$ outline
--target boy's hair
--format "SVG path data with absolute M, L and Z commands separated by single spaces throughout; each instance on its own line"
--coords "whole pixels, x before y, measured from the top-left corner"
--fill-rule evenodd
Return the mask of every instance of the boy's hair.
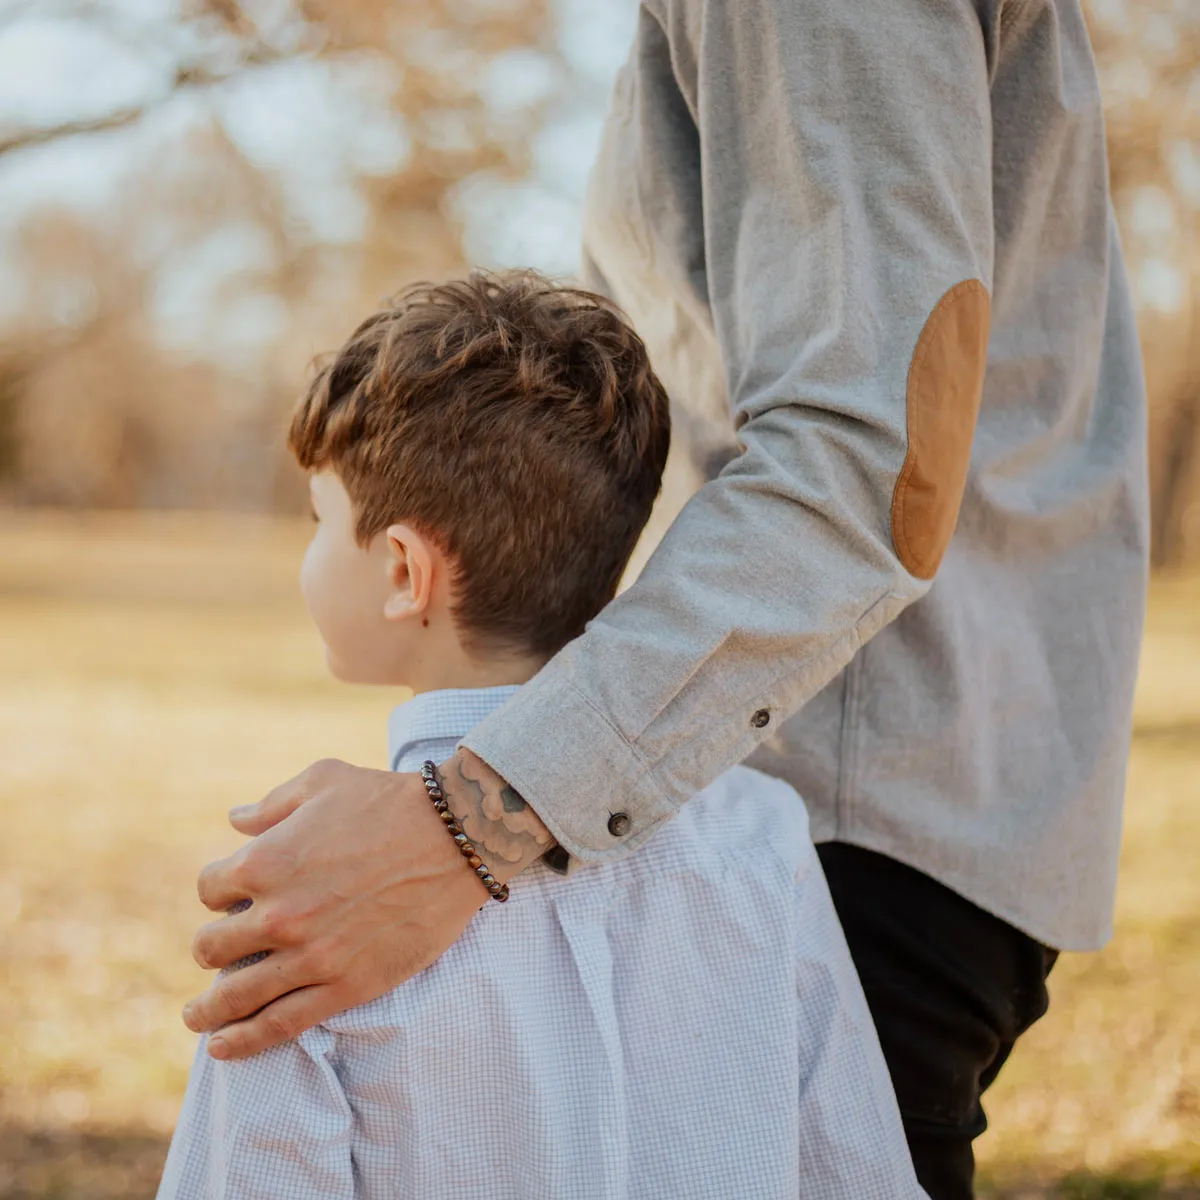
M 531 270 L 497 275 L 479 272 L 462 281 L 413 284 L 361 324 L 344 346 L 322 366 L 293 414 L 288 442 L 302 468 L 335 470 L 355 506 L 358 540 L 364 545 L 395 521 L 406 521 L 437 542 L 455 564 L 453 611 L 467 646 L 551 655 L 573 638 L 613 596 L 658 492 L 669 445 L 669 403 L 641 340 L 614 306 L 598 295 L 553 283 Z

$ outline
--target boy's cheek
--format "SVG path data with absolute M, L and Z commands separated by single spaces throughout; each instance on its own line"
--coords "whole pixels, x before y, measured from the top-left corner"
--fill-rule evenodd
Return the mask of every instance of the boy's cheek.
M 329 611 L 330 602 L 336 598 L 329 594 L 329 589 L 324 586 L 326 573 L 322 569 L 322 558 L 314 541 L 303 561 L 300 573 L 300 589 L 307 608 L 322 638 L 328 647 L 333 633 L 331 618 L 335 615 Z
M 298 580 L 301 593 L 307 605 L 309 604 L 309 592 L 312 567 L 311 563 L 315 552 L 316 540 L 311 541 L 301 562 Z
M 330 573 L 327 568 L 326 557 L 318 539 L 314 538 L 307 551 L 301 565 L 299 581 L 301 593 L 310 614 L 320 629 L 328 615 L 326 611 L 330 600 L 328 581 Z

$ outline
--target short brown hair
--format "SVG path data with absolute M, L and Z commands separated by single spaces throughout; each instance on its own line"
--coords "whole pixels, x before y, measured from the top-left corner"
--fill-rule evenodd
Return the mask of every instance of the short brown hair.
M 466 644 L 550 655 L 574 638 L 613 595 L 660 487 L 669 441 L 668 401 L 640 339 L 615 307 L 601 297 L 525 271 L 495 275 L 478 271 L 465 280 L 411 286 L 360 325 L 344 346 L 321 367 L 293 414 L 288 443 L 303 468 L 335 470 L 355 505 L 358 540 L 364 545 L 395 521 L 406 520 L 436 541 L 455 563 L 454 615 Z

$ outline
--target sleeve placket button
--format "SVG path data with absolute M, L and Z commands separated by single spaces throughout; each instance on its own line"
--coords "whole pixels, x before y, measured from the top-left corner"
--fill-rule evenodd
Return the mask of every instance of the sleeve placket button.
M 770 720 L 770 713 L 766 708 L 755 711 L 751 717 L 751 725 L 756 728 L 760 729 L 766 726 Z
M 623 812 L 618 812 L 610 815 L 607 825 L 608 831 L 615 837 L 621 837 L 627 834 L 631 826 L 631 821 L 627 813 Z

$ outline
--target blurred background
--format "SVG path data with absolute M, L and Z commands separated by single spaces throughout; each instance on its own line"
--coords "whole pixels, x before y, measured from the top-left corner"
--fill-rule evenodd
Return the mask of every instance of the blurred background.
M 0 816 L 0 1198 L 152 1196 L 194 1047 L 176 1013 L 205 980 L 189 961 L 196 869 L 237 845 L 223 815 L 326 753 L 383 766 L 383 717 L 398 697 L 331 684 L 293 584 L 306 536 L 302 479 L 284 453 L 280 428 L 313 356 L 336 346 L 377 300 L 414 278 L 447 275 L 470 263 L 575 271 L 581 200 L 613 76 L 630 43 L 636 6 L 625 0 L 0 0 Z M 1139 692 L 1117 939 L 1102 955 L 1065 959 L 1053 978 L 1054 1006 L 992 1090 L 993 1130 L 979 1143 L 987 1196 L 1200 1196 L 1200 529 L 1200 0 L 1091 0 L 1088 9 L 1106 102 L 1113 190 L 1139 311 L 1150 393 L 1155 578 Z

